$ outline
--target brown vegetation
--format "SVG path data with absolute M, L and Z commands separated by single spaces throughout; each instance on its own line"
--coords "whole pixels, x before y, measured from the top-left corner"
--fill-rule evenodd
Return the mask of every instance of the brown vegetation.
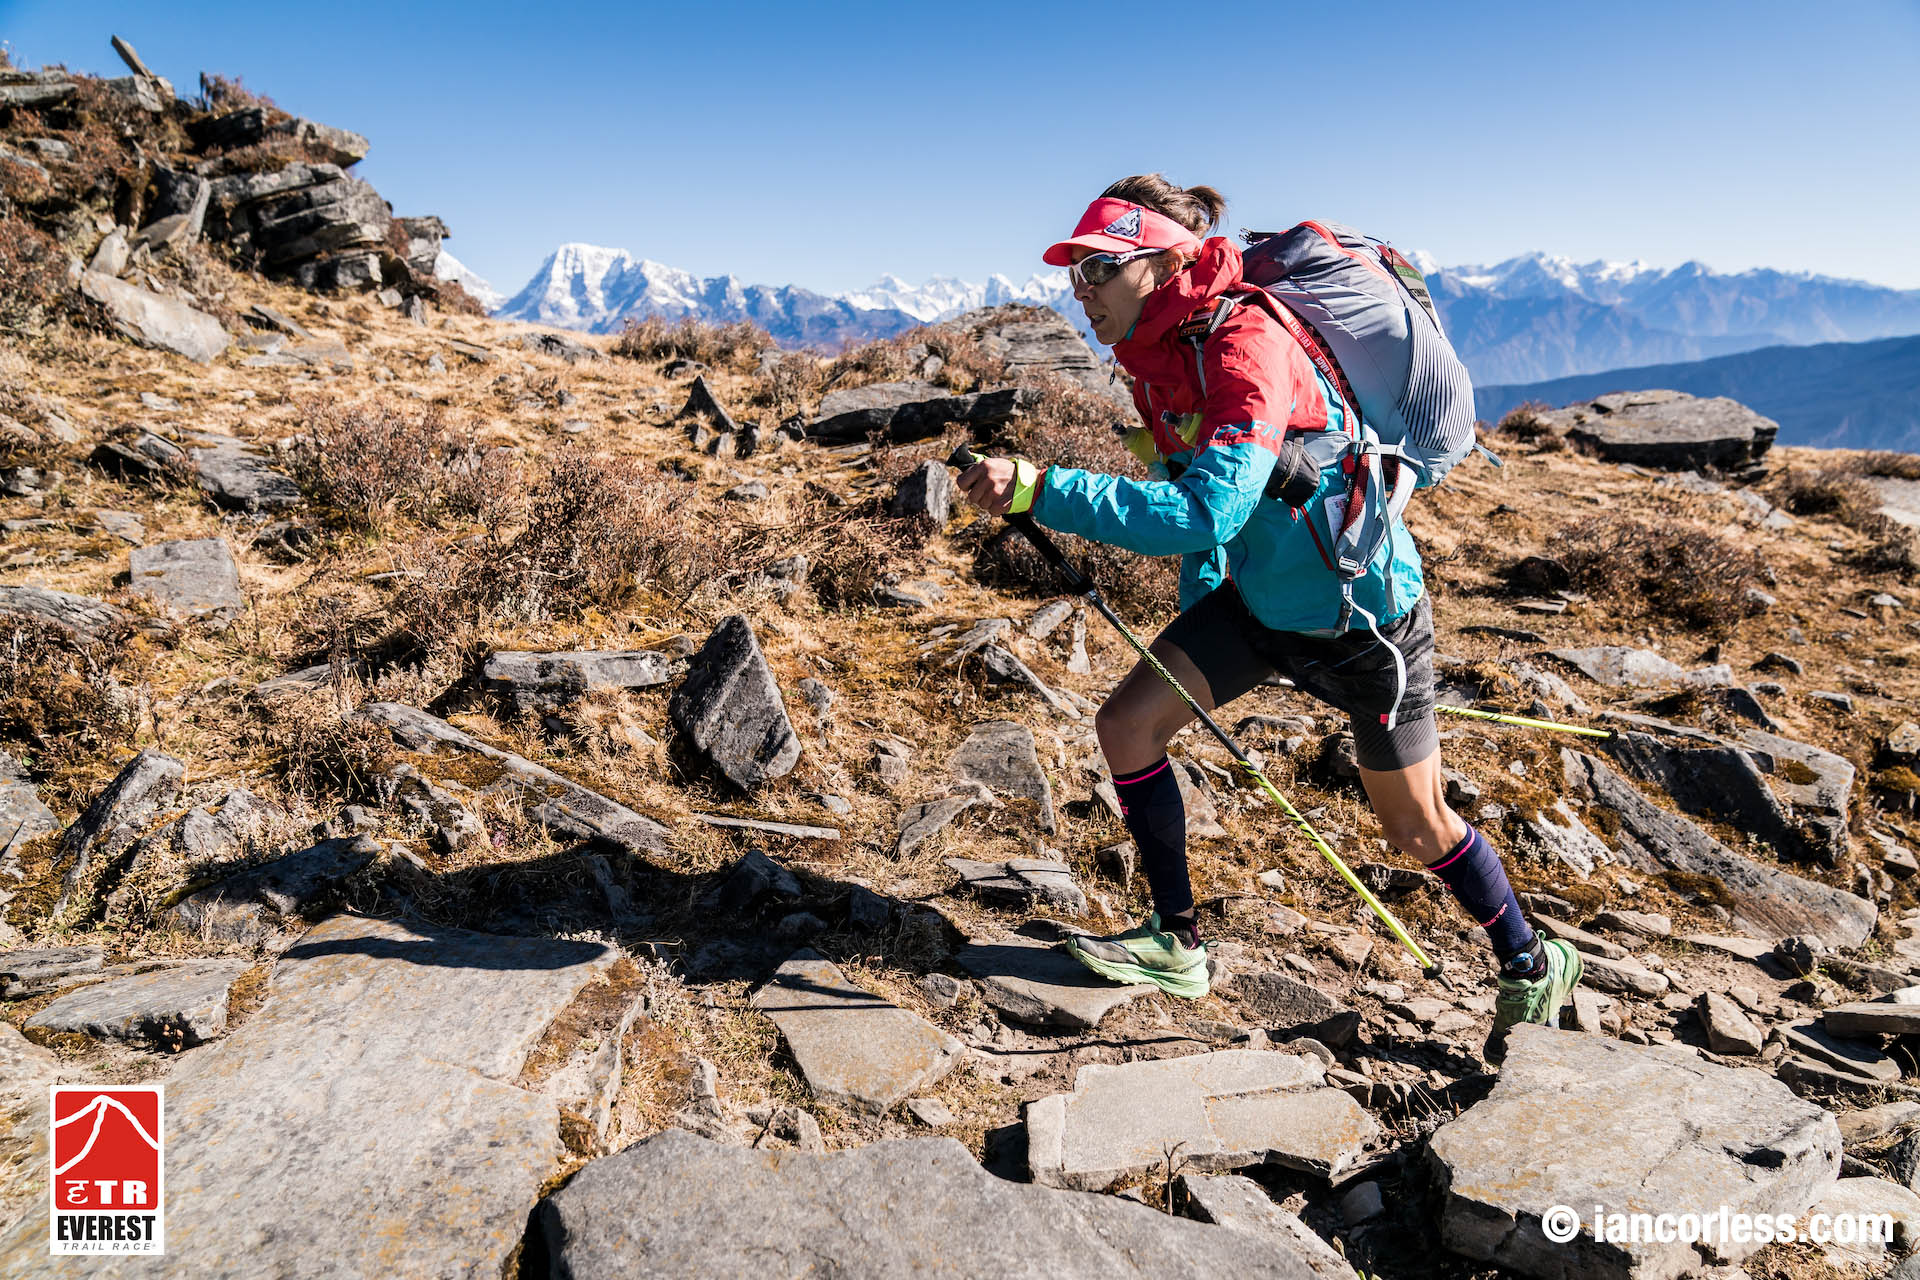
M 657 316 L 628 320 L 612 346 L 614 355 L 646 361 L 694 360 L 717 368 L 750 369 L 774 342 L 764 328 L 747 321 L 716 325 L 688 316 L 672 322 Z
M 1753 610 L 1746 593 L 1769 579 L 1765 559 L 1756 551 L 1724 537 L 1674 522 L 1655 524 L 1632 518 L 1603 515 L 1586 518 L 1560 530 L 1548 542 L 1549 553 L 1565 567 L 1573 586 L 1626 615 L 1659 617 L 1718 634 L 1727 634 Z

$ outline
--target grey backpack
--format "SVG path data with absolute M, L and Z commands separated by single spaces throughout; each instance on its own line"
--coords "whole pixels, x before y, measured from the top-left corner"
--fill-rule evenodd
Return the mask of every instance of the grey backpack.
M 1248 233 L 1242 278 L 1265 291 L 1306 328 L 1287 324 L 1383 444 L 1414 466 L 1421 488 L 1435 484 L 1476 445 L 1473 392 L 1469 374 L 1447 339 L 1421 273 L 1392 246 L 1339 224 L 1308 221 L 1280 234 Z

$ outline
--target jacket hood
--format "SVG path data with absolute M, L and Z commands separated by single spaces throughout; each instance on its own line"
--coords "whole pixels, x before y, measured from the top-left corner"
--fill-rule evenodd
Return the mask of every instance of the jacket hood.
M 1134 376 L 1150 376 L 1159 362 L 1153 357 L 1169 334 L 1196 311 L 1208 306 L 1223 293 L 1242 282 L 1242 253 L 1223 236 L 1205 240 L 1195 261 L 1169 279 L 1146 298 L 1141 315 L 1128 335 L 1112 348 L 1117 359 Z

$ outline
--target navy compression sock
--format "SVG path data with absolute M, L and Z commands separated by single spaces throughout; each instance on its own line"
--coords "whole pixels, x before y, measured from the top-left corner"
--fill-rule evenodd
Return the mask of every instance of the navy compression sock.
M 1171 760 L 1166 757 L 1138 772 L 1114 776 L 1114 784 L 1126 827 L 1139 849 L 1141 865 L 1155 905 L 1165 927 L 1181 925 L 1191 932 L 1195 904 L 1186 862 L 1184 808 Z
M 1499 857 L 1488 841 L 1469 824 L 1464 838 L 1445 857 L 1428 868 L 1445 882 L 1458 901 L 1486 932 L 1504 974 L 1513 977 L 1537 977 L 1544 967 L 1545 954 L 1536 944 L 1535 934 L 1524 918 Z

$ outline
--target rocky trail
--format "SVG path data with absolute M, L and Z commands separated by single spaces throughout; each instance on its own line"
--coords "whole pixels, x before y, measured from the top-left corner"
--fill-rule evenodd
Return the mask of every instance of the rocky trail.
M 1558 1028 L 1523 1029 L 1498 1073 L 1480 1058 L 1495 994 L 1482 940 L 1435 880 L 1379 840 L 1339 715 L 1278 683 L 1227 708 L 1222 719 L 1445 967 L 1428 978 L 1205 734 L 1175 739 L 1214 991 L 1197 1002 L 1097 981 L 1056 947 L 1067 932 L 1121 929 L 1147 908 L 1092 721 L 1131 653 L 995 525 L 956 503 L 944 458 L 959 442 L 1118 470 L 1125 392 L 1058 316 L 1005 307 L 834 356 L 779 352 L 750 332 L 657 322 L 593 340 L 486 320 L 431 278 L 439 220 L 397 218 L 351 170 L 367 140 L 213 91 L 186 102 L 132 63 L 128 82 L 0 69 L 3 219 L 62 253 L 46 315 L 9 312 L 0 349 L 0 1266 L 6 1275 L 1170 1275 L 1214 1267 L 1284 1277 L 1771 1277 L 1887 1274 L 1920 1232 L 1919 604 L 1901 495 L 1920 475 L 1897 458 L 1772 448 L 1773 424 L 1735 404 L 1651 391 L 1516 415 L 1487 434 L 1504 467 L 1473 459 L 1410 510 L 1434 593 L 1443 702 L 1612 730 L 1596 740 L 1443 717 L 1449 802 L 1505 850 L 1539 927 L 1582 951 L 1589 975 Z M 163 1082 L 167 1088 L 167 1257 L 48 1257 L 48 1083 Z M 1542 1221 L 1555 1204 L 1620 1212 L 1889 1213 L 1891 1246 L 1547 1242 Z M 1171 566 L 1078 545 L 1117 607 L 1148 634 L 1173 616 Z

